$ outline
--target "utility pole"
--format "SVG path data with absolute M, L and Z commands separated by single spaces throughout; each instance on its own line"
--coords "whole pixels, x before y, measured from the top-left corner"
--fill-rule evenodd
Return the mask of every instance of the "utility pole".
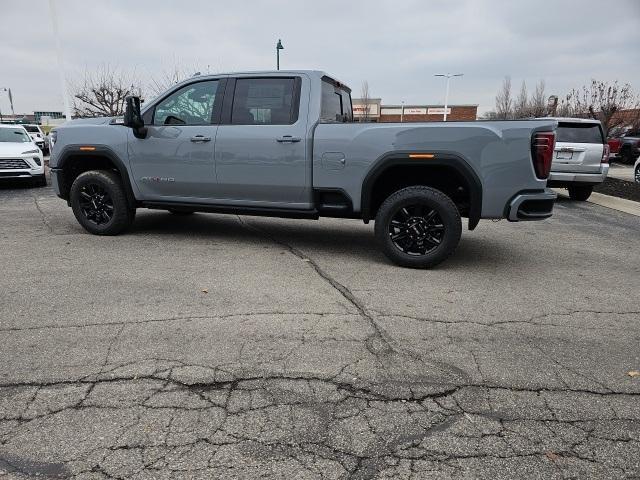
M 277 70 L 280 70 L 280 53 L 279 55 L 280 50 L 283 50 L 284 48 L 280 39 L 279 39 L 276 46 L 277 62 Z
M 401 101 L 401 115 L 400 122 L 403 123 L 404 111 L 404 101 Z
M 447 73 L 445 74 L 436 74 L 433 76 L 440 77 L 446 77 L 446 86 L 444 106 L 444 116 L 443 121 L 447 121 L 448 98 L 449 94 L 449 89 L 450 81 L 451 77 L 460 77 L 464 75 L 463 73 L 453 74 Z
M 59 77 L 66 118 L 68 122 L 72 119 L 70 106 L 68 97 L 67 86 L 64 72 L 63 59 L 60 41 L 56 10 L 55 7 L 55 0 L 49 0 L 50 14 L 56 49 Z

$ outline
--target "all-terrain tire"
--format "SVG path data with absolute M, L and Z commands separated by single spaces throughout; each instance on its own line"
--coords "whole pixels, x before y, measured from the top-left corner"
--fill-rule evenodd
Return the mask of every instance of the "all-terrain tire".
M 585 186 L 575 185 L 577 186 L 568 186 L 568 192 L 569 196 L 572 200 L 579 201 L 586 201 L 590 196 L 593 190 L 593 186 L 589 185 Z
M 34 185 L 37 187 L 46 187 L 47 185 L 47 181 L 45 172 L 44 174 L 34 177 Z
M 390 195 L 379 208 L 375 220 L 375 235 L 382 250 L 389 259 L 400 266 L 412 268 L 430 268 L 446 260 L 455 250 L 460 240 L 462 228 L 460 214 L 454 202 L 444 193 L 434 188 L 423 186 L 412 186 L 401 189 Z
M 96 235 L 117 235 L 129 227 L 135 218 L 135 209 L 129 205 L 124 187 L 119 177 L 113 172 L 101 170 L 92 170 L 80 174 L 72 184 L 70 192 L 70 202 L 75 216 L 79 223 L 89 232 Z M 101 206 L 101 213 L 92 213 L 100 211 Z M 86 198 L 91 196 L 92 200 Z

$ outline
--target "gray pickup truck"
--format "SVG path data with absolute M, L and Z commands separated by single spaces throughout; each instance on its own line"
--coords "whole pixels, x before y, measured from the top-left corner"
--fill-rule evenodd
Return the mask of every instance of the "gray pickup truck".
M 462 232 L 461 216 L 467 217 L 470 231 L 476 227 L 480 219 L 538 220 L 550 217 L 556 195 L 546 187 L 554 151 L 556 120 L 425 123 L 354 123 L 349 87 L 320 71 L 273 71 L 196 76 L 175 86 L 140 109 L 140 98 L 129 97 L 124 118 L 98 118 L 73 120 L 56 129 L 51 139 L 52 153 L 50 163 L 53 186 L 58 196 L 67 200 L 80 224 L 92 234 L 115 235 L 131 225 L 137 208 L 164 209 L 179 215 L 197 211 L 317 219 L 321 216 L 360 219 L 367 223 L 375 218 L 375 234 L 383 252 L 400 266 L 423 268 L 439 264 L 455 250 Z

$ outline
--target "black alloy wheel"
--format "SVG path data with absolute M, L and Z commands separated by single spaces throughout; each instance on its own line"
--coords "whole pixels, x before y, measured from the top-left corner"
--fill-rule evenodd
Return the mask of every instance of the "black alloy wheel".
M 396 211 L 389 224 L 389 236 L 391 241 L 395 247 L 405 254 L 417 256 L 424 255 L 433 251 L 441 244 L 445 233 L 445 226 L 436 210 L 422 203 L 404 206 Z
M 122 181 L 116 172 L 101 170 L 92 170 L 81 173 L 73 182 L 69 194 L 69 200 L 75 216 L 78 221 L 88 232 L 98 235 L 115 235 L 127 229 L 134 220 L 136 209 L 128 200 Z
M 429 268 L 439 264 L 452 254 L 459 242 L 462 228 L 460 216 L 457 205 L 444 193 L 432 187 L 417 185 L 403 188 L 391 194 L 378 209 L 375 220 L 375 235 L 384 254 L 395 263 L 401 266 L 412 268 Z
M 112 220 L 114 212 L 114 206 L 113 201 L 107 190 L 101 185 L 97 183 L 88 183 L 81 186 L 79 192 L 79 204 L 81 211 L 88 221 L 98 226 L 107 224 Z

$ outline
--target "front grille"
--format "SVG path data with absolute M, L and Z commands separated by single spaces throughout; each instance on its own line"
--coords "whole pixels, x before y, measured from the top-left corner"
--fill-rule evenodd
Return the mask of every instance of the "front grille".
M 30 169 L 29 165 L 22 159 L 0 159 L 0 169 Z

